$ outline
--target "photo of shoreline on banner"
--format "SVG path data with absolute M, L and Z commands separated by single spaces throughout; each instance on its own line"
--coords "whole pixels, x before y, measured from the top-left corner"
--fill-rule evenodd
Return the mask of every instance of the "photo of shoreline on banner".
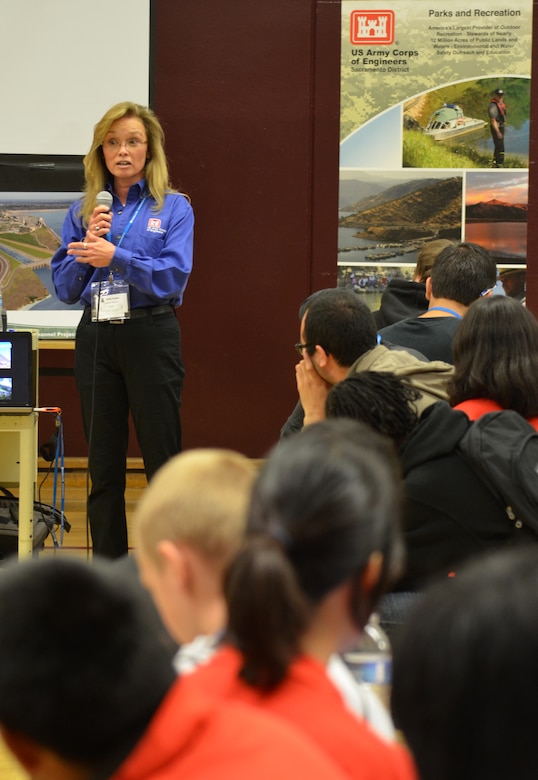
M 403 106 L 403 132 L 402 152 L 403 166 L 413 168 L 527 168 L 529 163 L 530 97 L 530 80 L 526 78 L 503 77 L 480 79 L 455 83 L 448 86 L 425 92 L 407 100 Z M 505 103 L 505 98 L 509 103 L 508 111 Z

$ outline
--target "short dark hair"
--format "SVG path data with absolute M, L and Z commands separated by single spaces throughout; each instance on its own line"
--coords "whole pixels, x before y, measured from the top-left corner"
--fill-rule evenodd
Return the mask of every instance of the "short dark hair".
M 119 765 L 140 737 L 175 678 L 168 651 L 147 627 L 150 619 L 146 600 L 139 598 L 139 585 L 118 577 L 111 563 L 66 558 L 29 560 L 6 566 L 0 576 L 0 723 L 9 729 L 25 735 L 65 759 L 92 768 Z
M 481 299 L 472 304 L 456 331 L 452 347 L 455 370 L 449 385 L 449 398 L 452 406 L 470 399 L 485 398 L 495 401 L 503 408 L 515 410 L 524 417 L 538 416 L 538 322 L 532 313 L 518 301 L 507 296 L 497 295 Z
M 490 253 L 478 244 L 464 242 L 446 247 L 437 257 L 431 272 L 432 295 L 437 298 L 447 298 L 468 307 L 482 292 L 493 287 L 496 282 L 496 262 Z
M 507 549 L 474 562 L 453 578 L 433 587 L 408 614 L 395 642 L 391 705 L 396 725 L 402 732 L 414 756 L 422 780 L 453 780 L 458 777 L 479 780 L 506 780 L 509 776 L 522 780 L 533 780 L 537 775 L 536 740 L 538 721 L 536 694 L 538 682 L 538 547 Z
M 306 344 L 319 345 L 342 366 L 349 367 L 360 357 L 376 345 L 376 326 L 372 313 L 353 291 L 340 288 L 332 288 L 316 292 L 304 302 L 303 309 L 306 314 L 304 333 Z M 309 355 L 314 353 L 314 345 L 308 349 Z
M 332 590 L 349 579 L 355 584 L 350 611 L 357 628 L 363 627 L 381 595 L 400 573 L 403 551 L 399 522 L 401 484 L 394 450 L 389 441 L 354 420 L 324 420 L 308 427 L 299 435 L 281 440 L 270 453 L 254 485 L 247 527 L 247 541 L 227 572 L 225 587 L 229 616 L 229 640 L 242 651 L 244 663 L 241 675 L 249 684 L 262 688 L 272 688 L 284 678 L 289 664 L 300 651 L 300 642 L 317 604 Z M 360 592 L 360 575 L 375 550 L 383 554 L 383 564 L 379 584 L 367 595 Z
M 366 371 L 351 375 L 330 388 L 326 401 L 326 414 L 327 418 L 345 417 L 357 420 L 366 424 L 381 434 L 388 436 L 399 447 L 415 427 L 418 421 L 417 411 L 413 404 L 421 395 L 417 389 L 406 384 L 397 376 L 389 372 Z

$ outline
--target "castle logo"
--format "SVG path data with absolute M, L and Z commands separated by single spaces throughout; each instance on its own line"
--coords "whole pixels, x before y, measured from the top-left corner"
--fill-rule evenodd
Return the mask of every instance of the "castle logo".
M 350 40 L 353 45 L 360 44 L 392 44 L 394 41 L 394 11 L 390 10 L 382 11 L 360 11 L 356 10 L 351 12 L 350 19 Z

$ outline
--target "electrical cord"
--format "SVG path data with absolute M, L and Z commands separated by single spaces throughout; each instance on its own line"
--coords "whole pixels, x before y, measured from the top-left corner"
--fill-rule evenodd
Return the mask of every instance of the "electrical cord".
M 86 514 L 85 519 L 86 541 L 86 556 L 89 560 L 90 542 L 89 500 L 90 494 L 90 460 L 92 448 L 94 418 L 95 410 L 96 370 L 100 327 L 99 329 L 99 319 L 101 295 L 102 275 L 102 268 L 99 268 L 98 281 L 98 290 L 96 310 L 96 333 L 93 358 L 91 390 L 90 416 L 88 428 L 88 456 L 86 474 Z

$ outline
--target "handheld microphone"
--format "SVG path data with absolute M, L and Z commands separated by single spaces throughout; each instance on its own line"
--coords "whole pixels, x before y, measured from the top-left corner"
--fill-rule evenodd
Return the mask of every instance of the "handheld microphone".
M 96 197 L 96 205 L 106 206 L 110 212 L 112 205 L 113 201 L 113 197 L 111 193 L 107 191 L 100 191 Z M 106 234 L 106 239 L 110 241 L 111 236 L 110 232 Z
M 106 206 L 110 210 L 112 206 L 113 201 L 113 197 L 111 193 L 107 191 L 100 191 L 96 197 L 96 205 L 102 206 Z

